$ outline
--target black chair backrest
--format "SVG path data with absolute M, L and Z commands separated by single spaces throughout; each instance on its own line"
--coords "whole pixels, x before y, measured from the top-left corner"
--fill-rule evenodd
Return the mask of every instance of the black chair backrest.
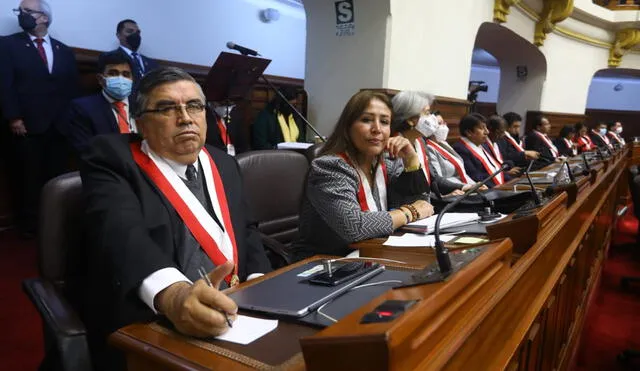
M 304 191 L 304 183 L 308 168 L 308 163 L 306 157 L 298 152 L 283 150 L 264 150 L 242 153 L 236 157 L 243 177 L 245 193 L 254 217 L 258 222 L 258 227 L 261 232 L 285 245 L 291 244 L 298 236 L 298 221 L 299 207 Z
M 313 145 L 308 148 L 305 153 L 310 164 L 316 157 L 318 157 L 323 148 L 325 144 L 324 142 L 320 142 Z
M 640 218 L 640 175 L 637 166 L 634 165 L 629 168 L 628 178 L 629 184 L 629 188 L 632 200 L 634 211 L 636 217 Z
M 84 234 L 85 228 L 83 223 L 84 219 L 85 204 L 83 195 L 81 178 L 78 172 L 74 172 L 61 175 L 51 180 L 42 188 L 38 242 L 38 256 L 39 272 L 41 277 L 51 282 L 70 298 L 72 305 L 84 295 L 84 286 L 87 270 L 87 254 Z

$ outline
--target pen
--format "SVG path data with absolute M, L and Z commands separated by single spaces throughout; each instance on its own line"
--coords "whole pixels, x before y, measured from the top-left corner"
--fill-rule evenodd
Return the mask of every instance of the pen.
M 200 276 L 205 282 L 209 287 L 213 287 L 213 286 L 206 272 L 203 267 L 199 267 L 198 272 Z M 218 311 L 222 314 L 223 314 L 229 327 L 232 328 L 232 323 L 227 313 L 223 311 L 219 310 Z

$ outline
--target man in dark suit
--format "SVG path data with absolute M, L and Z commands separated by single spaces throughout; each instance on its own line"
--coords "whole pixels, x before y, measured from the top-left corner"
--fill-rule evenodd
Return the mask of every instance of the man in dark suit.
M 219 290 L 217 285 L 232 286 L 254 274 L 267 272 L 270 267 L 255 225 L 251 221 L 237 164 L 234 159 L 216 148 L 204 145 L 206 137 L 205 98 L 200 87 L 190 75 L 180 69 L 170 67 L 153 70 L 141 80 L 134 117 L 143 137 L 134 134 L 97 136 L 83 157 L 81 174 L 87 202 L 88 239 L 90 246 L 90 301 L 87 321 L 97 370 L 123 367 L 121 354 L 110 353 L 105 344 L 106 335 L 118 328 L 133 322 L 153 320 L 160 312 L 183 334 L 207 338 L 227 331 L 226 314 L 233 321 L 237 311 L 236 304 Z M 209 287 L 198 276 L 201 267 L 208 272 L 214 287 Z
M 18 220 L 20 226 L 25 234 L 35 233 L 40 190 L 45 181 L 64 172 L 67 158 L 63 139 L 60 132 L 69 103 L 76 93 L 77 83 L 77 69 L 74 55 L 70 48 L 47 34 L 52 19 L 51 10 L 46 1 L 32 0 L 23 0 L 15 11 L 20 25 L 26 31 L 4 37 L 0 41 L 0 101 L 4 118 L 9 122 L 15 157 L 14 163 L 16 168 L 14 178 L 21 193 Z
M 90 139 L 96 135 L 112 133 L 123 133 L 138 132 L 131 114 L 129 98 L 132 88 L 132 71 L 129 59 L 119 53 L 110 53 L 101 59 L 98 67 L 99 73 L 97 77 L 102 88 L 100 93 L 72 100 L 69 116 L 69 126 L 66 132 L 68 140 L 78 153 L 83 152 L 88 145 Z
M 208 126 L 207 133 L 207 143 L 228 153 L 233 156 L 248 151 L 249 147 L 242 123 L 238 112 L 234 106 L 230 106 L 228 114 L 230 122 L 227 126 L 226 120 L 222 118 L 227 115 L 227 106 L 212 102 L 208 102 L 207 113 L 207 122 Z
M 141 44 L 141 31 L 136 22 L 130 19 L 126 19 L 121 21 L 117 24 L 116 35 L 121 45 L 116 49 L 100 55 L 99 60 L 103 58 L 108 53 L 119 53 L 126 57 L 130 60 L 133 71 L 134 91 L 140 79 L 148 72 L 158 67 L 158 65 L 156 61 L 141 54 L 138 51 Z
M 551 129 L 551 125 L 548 119 L 541 115 L 537 115 L 532 118 L 533 129 L 525 139 L 525 148 L 528 150 L 532 150 L 540 153 L 540 157 L 535 161 L 533 168 L 538 169 L 548 165 L 554 162 L 558 159 L 559 153 L 557 149 L 548 135 Z
M 593 144 L 599 148 L 604 148 L 613 149 L 611 142 L 607 136 L 607 125 L 603 122 L 594 124 L 588 135 L 592 139 Z
M 518 114 L 514 112 L 507 112 L 503 117 L 507 125 L 505 135 L 496 141 L 505 160 L 512 161 L 516 166 L 523 167 L 527 167 L 530 160 L 538 159 L 539 153 L 535 151 L 525 150 L 522 142 L 520 138 L 520 130 L 522 122 L 522 117 Z

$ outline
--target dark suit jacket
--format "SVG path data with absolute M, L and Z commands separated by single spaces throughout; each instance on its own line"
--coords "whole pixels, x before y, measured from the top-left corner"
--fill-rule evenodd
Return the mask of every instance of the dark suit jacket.
M 83 152 L 86 148 L 91 138 L 99 134 L 119 133 L 119 129 L 112 106 L 103 95 L 101 92 L 97 94 L 76 99 L 72 101 L 69 114 L 68 123 L 68 127 L 65 133 L 71 145 L 79 152 Z
M 570 148 L 563 139 L 563 138 L 558 137 L 553 140 L 554 143 L 558 150 L 560 155 L 569 157 L 574 156 L 571 146 Z
M 177 244 L 184 240 L 184 226 L 177 213 L 155 185 L 139 168 L 132 158 L 129 142 L 140 143 L 140 137 L 135 134 L 125 135 L 103 135 L 95 137 L 85 153 L 81 165 L 81 175 L 87 204 L 86 217 L 90 256 L 89 298 L 87 323 L 97 338 L 104 339 L 108 333 L 133 322 L 153 320 L 155 314 L 138 298 L 138 289 L 143 279 L 159 269 L 170 267 L 181 269 L 177 256 Z M 233 158 L 213 147 L 207 147 L 221 175 L 230 210 L 238 248 L 238 270 L 240 279 L 244 281 L 249 273 L 269 272 L 270 267 L 258 232 L 249 214 L 238 166 Z
M 234 145 L 236 154 L 248 151 L 249 147 L 246 136 L 243 129 L 239 114 L 235 109 L 231 113 L 231 123 L 227 128 L 227 133 L 231 139 L 231 143 Z M 223 141 L 217 122 L 218 115 L 211 109 L 207 108 L 207 112 L 206 116 L 207 122 L 207 143 L 226 152 L 226 146 Z
M 156 61 L 141 54 L 139 54 L 143 61 L 143 66 L 145 74 L 154 69 L 160 66 Z M 133 70 L 135 65 L 132 58 L 121 48 L 119 46 L 117 49 L 107 52 L 100 54 L 99 58 L 99 62 L 104 58 L 105 54 L 114 53 L 118 53 L 127 58 L 131 62 L 132 70 Z M 134 83 L 134 87 L 137 87 L 137 84 L 142 77 L 143 76 L 137 72 L 139 71 L 133 71 Z
M 512 161 L 516 165 L 514 166 L 524 167 L 528 166 L 528 161 L 526 160 L 524 152 L 520 152 L 517 148 L 512 145 L 505 137 L 498 139 L 497 143 L 499 147 L 504 160 Z
M 611 143 L 612 145 L 617 144 L 622 145 L 622 143 L 615 134 L 610 131 L 608 132 L 607 133 L 607 137 Z
M 602 148 L 607 148 L 610 146 L 598 135 L 596 133 L 595 135 L 591 129 L 588 134 L 595 146 Z
M 466 173 L 476 182 L 481 181 L 488 177 L 491 174 L 486 171 L 483 165 L 470 151 L 463 143 L 459 140 L 452 145 L 453 149 L 460 155 L 463 160 L 465 168 Z M 487 184 L 488 187 L 493 187 L 497 185 L 494 180 L 490 180 Z
M 274 112 L 273 105 L 269 104 L 261 111 L 252 126 L 252 141 L 251 145 L 254 150 L 258 150 L 273 149 L 277 147 L 277 144 L 284 141 L 280 125 Z M 293 116 L 299 130 L 298 142 L 304 142 L 306 137 L 305 135 L 306 129 L 305 125 L 294 112 Z
M 20 32 L 0 39 L 0 101 L 3 115 L 6 120 L 22 119 L 29 134 L 40 134 L 46 132 L 52 125 L 58 128 L 63 124 L 70 100 L 77 94 L 77 70 L 75 57 L 71 49 L 56 39 L 51 38 L 51 45 L 53 53 L 53 66 L 51 74 L 39 55 L 37 49 L 26 32 Z
M 535 133 L 531 132 L 526 136 L 525 142 L 525 149 L 530 150 L 536 151 L 540 153 L 540 157 L 536 160 L 532 168 L 535 169 L 539 169 L 548 165 L 555 162 L 555 158 L 552 153 L 550 149 L 546 145 Z

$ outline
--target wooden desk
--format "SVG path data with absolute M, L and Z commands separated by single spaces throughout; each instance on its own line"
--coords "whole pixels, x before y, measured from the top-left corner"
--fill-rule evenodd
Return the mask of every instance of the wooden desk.
M 410 369 L 433 370 L 567 370 L 576 352 L 586 313 L 597 285 L 615 221 L 615 210 L 621 194 L 626 193 L 626 170 L 629 159 L 628 150 L 596 168 L 593 181 L 583 182 L 577 192 L 575 202 L 568 206 L 566 195 L 558 197 L 559 205 L 539 223 L 535 239 L 522 250 L 522 255 L 512 266 L 510 239 L 493 242 L 490 249 L 447 282 L 388 291 L 326 329 L 320 330 L 305 326 L 282 322 L 276 331 L 248 346 L 241 346 L 220 342 L 198 342 L 150 325 L 130 325 L 112 335 L 111 342 L 126 352 L 131 370 L 219 369 L 227 370 L 256 368 L 298 370 L 406 370 Z M 361 325 L 358 319 L 386 299 L 414 299 L 421 299 L 418 307 L 389 324 Z M 399 260 L 415 259 L 420 264 L 430 261 L 429 255 L 408 249 L 403 257 L 395 256 Z M 527 231 L 513 230 L 514 237 Z M 393 249 L 396 255 L 403 249 Z

